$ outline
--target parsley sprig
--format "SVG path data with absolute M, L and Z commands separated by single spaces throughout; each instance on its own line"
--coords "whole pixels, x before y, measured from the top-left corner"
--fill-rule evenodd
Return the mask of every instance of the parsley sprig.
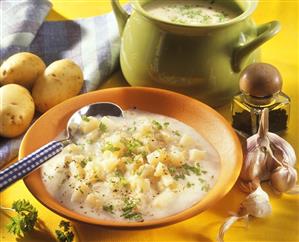
M 13 202 L 11 210 L 12 210 L 17 213 L 17 215 L 13 217 L 11 217 L 11 221 L 10 222 L 7 226 L 7 228 L 9 232 L 19 236 L 27 232 L 33 231 L 36 223 L 37 222 L 38 212 L 30 203 L 29 201 L 22 199 L 24 200 L 18 200 L 14 202 Z
M 55 230 L 56 236 L 59 242 L 72 242 L 74 238 L 74 234 L 71 230 L 70 226 L 70 222 L 69 222 L 62 220 L 59 224 L 59 229 L 57 230 Z
M 18 200 L 14 201 L 11 208 L 0 207 L 3 210 L 8 210 L 17 214 L 10 218 L 10 222 L 6 226 L 9 232 L 15 235 L 24 237 L 25 233 L 34 231 L 35 225 L 38 229 L 38 223 L 40 222 L 38 218 L 38 212 L 36 208 L 27 200 L 23 199 Z M 59 225 L 59 229 L 55 231 L 56 235 L 59 242 L 72 242 L 74 238 L 74 234 L 71 230 L 69 222 L 62 220 Z

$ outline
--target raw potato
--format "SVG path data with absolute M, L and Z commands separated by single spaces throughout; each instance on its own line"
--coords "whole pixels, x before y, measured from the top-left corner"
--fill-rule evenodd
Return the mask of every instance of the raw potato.
M 47 67 L 44 73 L 35 83 L 32 92 L 32 94 L 37 110 L 43 113 L 44 112 L 63 101 L 77 95 L 80 91 L 82 87 L 83 81 L 83 74 L 79 66 L 72 61 L 67 59 L 56 61 Z
M 34 83 L 37 79 L 44 71 L 46 67 L 42 59 L 35 55 L 31 53 L 26 52 L 22 52 L 11 56 L 5 61 L 3 63 L 0 68 L 0 85 L 10 84 L 11 83 L 18 84 L 27 88 L 27 89 L 31 89 Z
M 23 133 L 27 129 L 31 122 L 34 115 L 35 108 L 34 105 L 33 100 L 28 90 L 21 86 L 14 84 L 9 84 L 0 88 L 0 136 L 6 137 L 10 138 L 15 137 Z

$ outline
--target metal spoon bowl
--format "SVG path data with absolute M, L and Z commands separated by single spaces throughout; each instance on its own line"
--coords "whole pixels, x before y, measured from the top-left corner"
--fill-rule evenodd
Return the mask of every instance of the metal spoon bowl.
M 83 107 L 74 113 L 73 114 L 68 121 L 66 130 L 67 136 L 65 139 L 57 141 L 53 141 L 43 146 L 29 155 L 10 166 L 0 172 L 0 191 L 2 191 L 9 186 L 20 179 L 26 176 L 52 157 L 61 152 L 64 147 L 74 141 L 74 137 L 71 128 L 73 124 L 80 124 L 83 115 L 90 116 L 99 118 L 105 116 L 111 116 L 122 117 L 123 113 L 122 109 L 117 105 L 113 103 L 107 102 L 98 102 Z

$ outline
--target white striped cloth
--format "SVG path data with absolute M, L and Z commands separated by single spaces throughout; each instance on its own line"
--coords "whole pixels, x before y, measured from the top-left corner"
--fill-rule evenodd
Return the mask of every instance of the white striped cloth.
M 120 44 L 117 24 L 113 13 L 99 16 L 71 21 L 44 21 L 52 5 L 46 0 L 0 0 L 0 36 L 0 63 L 11 55 L 18 52 L 27 51 L 34 53 L 41 57 L 47 65 L 56 60 L 64 58 L 68 58 L 73 60 L 82 67 L 84 75 L 85 83 L 82 92 L 86 92 L 94 90 L 117 68 L 118 64 Z M 18 150 L 22 137 L 11 139 L 0 138 L 0 166 L 17 155 Z

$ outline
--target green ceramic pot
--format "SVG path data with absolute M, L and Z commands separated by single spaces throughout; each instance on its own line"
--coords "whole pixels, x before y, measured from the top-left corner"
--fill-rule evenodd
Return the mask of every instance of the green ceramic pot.
M 280 29 L 280 23 L 275 21 L 257 26 L 250 18 L 256 7 L 257 1 L 246 0 L 232 1 L 224 1 L 234 7 L 242 8 L 242 12 L 239 16 L 227 22 L 214 25 L 195 26 L 166 22 L 153 17 L 141 7 L 151 0 L 134 0 L 131 4 L 133 8 L 131 16 L 122 8 L 117 0 L 112 0 L 112 6 L 122 35 L 120 60 L 122 72 L 131 86 L 147 86 L 163 88 L 176 91 L 196 98 L 212 106 L 219 106 L 230 100 L 239 91 L 238 82 L 239 73 L 245 66 L 259 60 L 260 54 L 258 47 L 278 33 Z

